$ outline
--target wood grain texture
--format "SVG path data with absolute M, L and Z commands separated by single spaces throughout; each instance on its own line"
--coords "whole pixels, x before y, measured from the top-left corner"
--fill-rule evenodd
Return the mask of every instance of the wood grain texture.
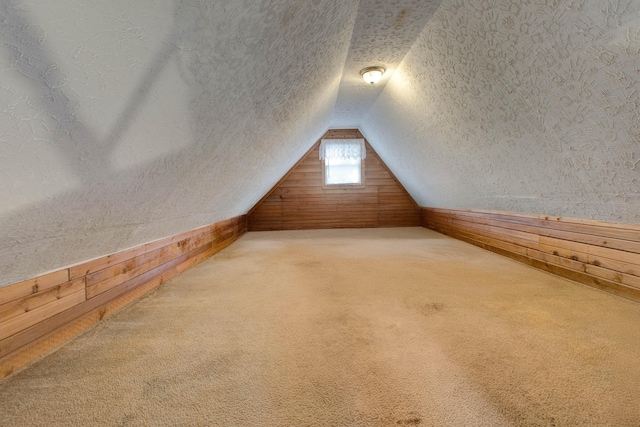
M 69 280 L 69 273 L 68 269 L 63 269 L 31 279 L 0 288 L 0 305 L 4 304 L 11 301 L 23 298 L 49 288 L 57 286 L 66 282 Z
M 422 226 L 484 248 L 554 274 L 640 302 L 640 227 L 634 225 L 616 224 L 567 218 L 488 211 L 453 209 L 422 208 Z
M 323 163 L 319 158 L 319 140 L 288 173 L 248 213 L 248 228 L 252 231 L 329 228 L 420 226 L 420 211 L 417 205 L 371 147 L 366 143 L 367 155 L 364 161 L 364 186 L 330 186 L 323 188 L 322 177 Z M 363 138 L 362 134 L 356 129 L 329 130 L 322 138 L 329 139 L 350 138 Z
M 5 287 L 0 289 L 0 378 L 4 377 L 50 351 L 64 342 L 193 265 L 216 253 L 230 244 L 246 231 L 246 216 L 243 215 L 123 251 L 36 278 Z M 70 271 L 75 278 L 69 280 Z

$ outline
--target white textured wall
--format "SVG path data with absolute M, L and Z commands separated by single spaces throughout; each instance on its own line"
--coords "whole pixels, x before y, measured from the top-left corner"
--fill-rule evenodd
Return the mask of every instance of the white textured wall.
M 37 0 L 1 0 L 0 13 L 0 286 L 22 280 L 53 269 L 245 213 L 288 169 L 327 128 L 352 33 L 358 3 L 338 0 L 296 1 L 115 0 L 111 1 Z
M 361 9 L 382 4 L 380 13 L 358 13 L 358 0 L 335 0 L 111 0 L 0 0 L 0 286 L 77 262 L 245 213 L 328 128 L 342 75 L 366 60 L 382 60 L 391 45 L 409 51 L 360 126 L 370 142 L 416 199 L 424 206 L 479 208 L 578 217 L 640 224 L 640 0 L 432 0 L 428 3 L 368 1 Z M 359 119 L 370 108 L 344 92 L 336 114 Z M 357 48 L 370 33 L 390 40 Z M 383 17 L 393 23 L 387 30 L 374 30 Z M 415 28 L 424 16 L 430 16 L 422 32 Z M 354 111 L 339 106 L 358 105 Z
M 444 0 L 425 28 L 363 123 L 362 130 L 377 151 L 420 204 L 424 206 L 490 209 L 565 216 L 640 224 L 640 0 Z

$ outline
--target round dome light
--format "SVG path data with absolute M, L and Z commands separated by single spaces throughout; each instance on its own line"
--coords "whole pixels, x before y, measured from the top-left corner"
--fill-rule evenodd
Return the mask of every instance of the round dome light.
M 385 71 L 384 67 L 376 66 L 368 67 L 361 70 L 360 73 L 366 83 L 372 85 L 378 82 L 382 77 Z

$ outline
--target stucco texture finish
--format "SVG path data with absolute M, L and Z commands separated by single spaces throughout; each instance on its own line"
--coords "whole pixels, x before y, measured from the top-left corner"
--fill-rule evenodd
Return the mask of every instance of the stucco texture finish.
M 253 2 L 239 1 L 158 0 L 103 2 L 8 0 L 0 2 L 0 262 L 0 286 L 53 269 L 246 213 L 328 128 L 357 12 L 357 3 L 334 0 Z
M 421 206 L 475 208 L 573 217 L 639 224 L 640 217 L 640 2 L 633 0 L 562 0 L 540 1 L 504 0 L 445 0 L 427 24 L 361 126 L 366 137 Z
M 208 1 L 196 0 L 85 1 L 2 0 L 0 6 L 0 286 L 247 212 L 329 127 L 358 127 L 419 204 L 426 206 L 476 208 L 567 216 L 640 224 L 640 2 L 635 0 L 436 0 L 429 1 L 331 0 Z M 359 80 L 358 71 L 363 66 L 381 64 L 390 69 L 379 86 L 372 88 Z
M 360 123 L 382 91 L 393 74 L 442 0 L 396 0 L 392 2 L 385 0 L 360 0 L 356 20 L 339 90 L 331 121 L 331 127 L 352 127 Z M 382 66 L 386 70 L 380 82 L 375 85 L 364 85 L 360 72 L 364 67 L 375 66 Z

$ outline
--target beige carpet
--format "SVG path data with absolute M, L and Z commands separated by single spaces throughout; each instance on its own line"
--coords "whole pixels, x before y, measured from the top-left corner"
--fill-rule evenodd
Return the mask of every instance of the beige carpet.
M 420 228 L 248 233 L 227 249 L 175 279 L 46 358 L 0 383 L 0 425 L 5 426 L 197 426 L 499 426 L 503 425 L 550 426 L 640 426 L 640 305 L 530 268 L 472 246 Z

